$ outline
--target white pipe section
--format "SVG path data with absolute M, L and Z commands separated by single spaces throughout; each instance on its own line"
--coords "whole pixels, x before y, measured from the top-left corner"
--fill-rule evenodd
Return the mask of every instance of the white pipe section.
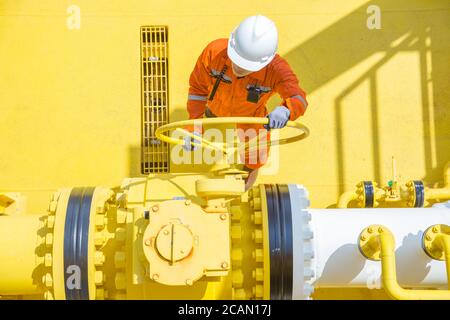
M 399 284 L 405 287 L 416 287 L 447 288 L 447 279 L 445 262 L 431 259 L 422 248 L 422 235 L 429 226 L 436 224 L 450 224 L 450 209 L 422 208 L 385 208 L 381 209 L 309 209 L 312 217 L 311 226 L 314 233 L 314 245 L 316 256 L 314 268 L 316 274 L 315 287 L 326 287 L 343 286 L 381 288 L 381 262 L 368 260 L 359 252 L 358 237 L 361 231 L 366 227 L 372 224 L 379 224 L 387 227 L 394 234 L 396 245 L 396 255 L 397 277 Z
M 396 245 L 396 255 L 397 277 L 399 284 L 406 288 L 426 288 L 447 289 L 447 275 L 444 261 L 437 261 L 430 258 L 422 248 L 422 235 L 429 226 L 436 224 L 450 224 L 450 208 L 394 208 L 360 209 L 309 209 L 305 207 L 305 199 L 307 192 L 301 185 L 290 185 L 294 240 L 294 298 L 307 298 L 307 292 L 303 289 L 305 285 L 312 284 L 314 288 L 325 287 L 356 287 L 373 289 L 381 287 L 381 262 L 368 260 L 359 252 L 358 241 L 359 235 L 362 230 L 372 224 L 380 224 L 388 228 L 394 234 Z M 304 255 L 307 250 L 313 250 L 313 258 Z M 305 243 L 305 235 L 312 232 L 312 238 Z M 306 277 L 312 273 L 314 277 Z

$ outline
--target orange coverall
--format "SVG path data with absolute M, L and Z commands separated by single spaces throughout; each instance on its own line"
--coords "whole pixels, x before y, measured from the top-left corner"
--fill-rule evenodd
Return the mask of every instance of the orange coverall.
M 305 113 L 307 107 L 306 94 L 300 87 L 296 76 L 285 59 L 281 58 L 277 53 L 271 62 L 262 69 L 246 76 L 237 78 L 232 71 L 232 63 L 227 54 L 228 39 L 217 39 L 208 44 L 198 59 L 189 79 L 189 92 L 187 106 L 187 110 L 189 114 L 189 119 L 198 119 L 204 116 L 207 107 L 214 116 L 221 117 L 265 117 L 268 113 L 266 107 L 267 100 L 277 92 L 283 100 L 281 104 L 290 109 L 290 120 L 294 120 Z M 261 167 L 266 161 L 267 156 L 262 159 L 258 159 L 256 163 L 249 163 L 248 154 L 244 154 L 244 162 L 247 167 L 254 169 Z M 216 81 L 225 65 L 227 68 L 212 100 L 208 100 Z M 249 91 L 257 87 L 259 94 L 258 102 L 248 100 Z M 258 130 L 265 130 L 259 125 L 244 125 L 238 126 L 245 130 L 252 128 Z

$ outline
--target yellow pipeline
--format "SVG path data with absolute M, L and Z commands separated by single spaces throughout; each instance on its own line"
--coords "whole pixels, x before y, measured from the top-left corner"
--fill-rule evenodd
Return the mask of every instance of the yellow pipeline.
M 378 188 L 376 183 L 372 181 L 374 190 L 374 207 L 377 207 L 381 203 L 389 203 L 389 206 L 401 206 L 412 207 L 413 203 L 412 200 L 415 196 L 411 181 L 402 186 L 397 186 L 397 181 L 393 180 L 393 187 L 388 187 Z M 443 177 L 444 185 L 442 188 L 425 188 L 424 195 L 424 206 L 428 206 L 430 201 L 441 201 L 450 199 L 450 161 L 445 165 Z M 364 207 L 362 200 L 364 198 L 361 182 L 357 184 L 357 189 L 354 191 L 348 191 L 344 193 L 339 197 L 337 207 L 340 208 L 348 208 L 349 203 L 354 200 L 360 200 L 359 207 Z M 395 180 L 395 169 L 393 175 Z
M 444 186 L 441 188 L 426 188 L 425 191 L 425 200 L 438 200 L 436 201 L 450 199 L 450 161 L 445 165 L 444 170 Z
M 425 251 L 427 255 L 436 260 L 445 260 L 447 277 L 449 290 L 450 290 L 450 226 L 443 224 L 438 224 L 429 227 L 424 233 L 422 239 L 423 243 L 422 246 Z
M 450 235 L 441 233 L 436 236 L 436 244 L 441 248 L 444 253 L 445 260 L 446 266 L 447 278 L 448 284 L 448 288 L 450 291 Z
M 42 286 L 42 271 L 39 265 L 42 262 L 38 259 L 44 259 L 40 253 L 46 246 L 45 239 L 41 235 L 45 235 L 43 228 L 42 216 L 36 215 L 0 215 L 0 233 L 1 237 L 0 246 L 0 255 L 1 259 L 0 268 L 0 295 L 25 295 L 43 293 L 44 289 Z
M 395 242 L 393 234 L 385 226 L 380 226 L 372 225 L 364 230 L 377 230 L 377 232 L 372 232 L 367 241 L 363 245 L 360 240 L 360 248 L 364 255 L 381 261 L 382 275 L 382 281 L 383 287 L 386 292 L 391 298 L 401 300 L 450 300 L 450 290 L 412 290 L 402 288 L 398 283 L 396 273 L 395 248 Z M 448 257 L 447 259 L 447 272 L 448 270 Z M 379 258 L 373 258 L 378 255 L 379 253 Z M 447 254 L 448 252 L 448 245 L 447 247 Z
M 427 188 L 425 191 L 425 199 L 428 200 L 443 200 L 450 199 L 450 187 L 446 188 Z

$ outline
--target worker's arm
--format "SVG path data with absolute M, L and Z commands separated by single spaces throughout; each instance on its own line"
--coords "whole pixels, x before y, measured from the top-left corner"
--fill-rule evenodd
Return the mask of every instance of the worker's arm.
M 287 62 L 287 61 L 280 57 L 277 62 L 273 65 L 274 71 L 274 87 L 276 92 L 279 93 L 283 100 L 282 105 L 290 110 L 289 120 L 295 120 L 299 117 L 304 114 L 308 105 L 306 98 L 306 93 L 300 88 L 298 79 Z
M 190 86 L 189 89 L 187 105 L 187 110 L 189 114 L 189 119 L 195 119 L 202 118 L 205 111 L 206 104 L 208 96 L 208 86 L 210 82 L 210 75 L 209 64 L 211 60 L 211 51 L 208 46 L 207 46 L 197 60 L 195 67 L 190 76 L 189 83 Z

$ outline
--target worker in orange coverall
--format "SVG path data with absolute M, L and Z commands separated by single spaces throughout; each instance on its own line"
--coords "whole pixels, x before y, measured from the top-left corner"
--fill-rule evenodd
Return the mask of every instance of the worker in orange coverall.
M 190 85 L 187 106 L 190 120 L 205 117 L 269 117 L 269 122 L 267 126 L 244 124 L 238 126 L 245 131 L 250 129 L 265 130 L 266 139 L 270 139 L 267 130 L 283 128 L 289 120 L 295 120 L 304 113 L 307 107 L 306 94 L 300 87 L 296 76 L 285 59 L 276 54 L 278 43 L 278 33 L 274 22 L 264 16 L 259 15 L 245 18 L 231 34 L 230 39 L 217 39 L 208 44 L 199 57 L 189 79 Z M 249 172 L 246 182 L 246 189 L 250 188 L 257 176 L 258 168 L 264 165 L 267 159 L 268 147 L 263 157 L 259 151 L 255 160 L 246 152 L 240 156 L 244 161 L 244 169 Z M 284 100 L 268 115 L 266 104 L 269 98 L 276 93 Z M 195 150 L 192 137 L 185 137 L 184 150 Z M 201 136 L 201 131 L 192 127 L 188 129 L 198 136 Z

